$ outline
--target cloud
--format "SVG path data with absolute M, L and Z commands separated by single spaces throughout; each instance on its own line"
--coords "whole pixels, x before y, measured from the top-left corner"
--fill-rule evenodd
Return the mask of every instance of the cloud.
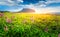
M 12 5 L 13 9 L 7 9 L 8 11 L 15 12 L 20 11 L 24 8 L 36 9 L 34 8 L 36 7 L 32 4 L 28 4 L 30 5 L 23 5 L 13 6 Z
M 56 3 L 60 3 L 60 0 L 46 0 L 45 4 L 46 3 L 47 4 Z
M 7 11 L 13 12 L 17 12 L 22 10 L 22 7 L 21 9 L 17 8 L 18 9 L 10 9 Z
M 36 7 L 46 7 L 46 5 L 45 1 L 39 1 L 38 3 L 34 4 Z
M 6 5 L 11 6 L 18 5 L 18 6 L 22 4 L 18 4 L 21 2 L 22 3 L 25 1 L 21 0 L 0 0 L 0 5 Z M 48 0 L 44 1 L 40 1 L 37 3 L 32 5 L 36 5 L 41 7 L 45 7 L 49 4 L 54 3 L 60 3 L 60 0 Z M 27 1 L 28 1 L 29 0 L 27 0 Z
M 0 0 L 0 5 L 5 5 L 10 6 L 17 5 L 20 1 L 22 4 L 23 0 Z
M 60 0 L 47 0 L 45 1 L 49 1 L 54 2 L 52 1 L 56 2 L 60 2 Z
M 23 0 L 16 0 L 19 2 L 23 2 Z
M 51 7 L 47 5 L 51 4 L 55 3 L 59 4 L 57 3 L 60 3 L 60 0 L 48 0 L 47 2 L 44 1 L 40 1 L 34 5 L 34 7 L 37 13 L 53 13 L 60 12 L 60 6 L 59 5 L 55 6 L 53 6 L 51 5 Z M 55 5 L 57 4 L 55 4 L 53 4 Z
M 60 0 L 47 0 L 45 1 L 40 1 L 34 5 L 36 5 L 42 7 L 46 7 L 47 6 L 48 8 L 48 5 L 53 4 L 55 5 L 55 4 L 59 4 L 60 2 Z M 53 5 L 51 5 L 51 6 L 52 6 Z M 59 5 L 57 5 L 57 6 L 58 6 Z
M 42 2 L 42 4 L 40 3 L 40 6 L 37 6 L 36 10 L 40 12 L 43 12 L 43 13 L 49 12 L 49 13 L 56 13 L 56 12 L 60 12 L 60 5 L 54 6 L 51 5 L 51 7 L 48 6 L 49 4 L 54 4 L 55 5 L 57 4 L 60 3 L 60 0 L 46 0 L 46 2 Z M 42 5 L 42 8 L 40 6 Z M 40 1 L 41 2 L 41 1 Z M 39 4 L 39 3 L 38 4 Z M 54 3 L 55 3 L 55 4 Z M 40 7 L 40 8 L 39 8 Z

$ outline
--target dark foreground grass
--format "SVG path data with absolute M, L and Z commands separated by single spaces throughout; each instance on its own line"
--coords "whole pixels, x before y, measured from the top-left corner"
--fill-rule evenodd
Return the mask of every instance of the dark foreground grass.
M 13 13 L 0 13 L 0 37 L 58 37 L 59 36 L 60 37 L 60 15 L 47 15 L 33 14 L 27 14 Z

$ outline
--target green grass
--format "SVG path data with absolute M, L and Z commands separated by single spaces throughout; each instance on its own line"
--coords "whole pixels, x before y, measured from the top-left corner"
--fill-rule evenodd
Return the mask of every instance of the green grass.
M 60 32 L 60 15 L 54 15 L 40 14 L 31 14 L 17 13 L 2 13 L 2 17 L 0 12 L 0 17 L 1 15 L 0 20 L 0 37 L 58 37 L 58 35 Z

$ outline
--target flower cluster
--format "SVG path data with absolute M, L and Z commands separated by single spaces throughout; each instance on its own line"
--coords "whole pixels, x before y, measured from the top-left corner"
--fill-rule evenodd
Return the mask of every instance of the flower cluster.
M 58 37 L 60 37 L 60 34 L 58 34 Z
M 43 31 L 48 32 L 48 28 L 44 28 L 46 29 Z
M 5 14 L 2 13 L 0 13 L 0 17 L 1 17 Z
M 30 18 L 30 19 L 33 24 L 35 21 L 33 17 Z
M 12 23 L 12 20 L 10 18 L 6 18 L 6 22 L 8 23 Z
M 27 20 L 25 19 L 24 18 L 23 23 L 27 23 Z

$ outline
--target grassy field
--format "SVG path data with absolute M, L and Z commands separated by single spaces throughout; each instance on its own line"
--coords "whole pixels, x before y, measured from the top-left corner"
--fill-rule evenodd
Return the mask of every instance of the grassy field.
M 0 37 L 60 37 L 60 15 L 44 14 L 36 14 L 22 13 L 0 13 Z

